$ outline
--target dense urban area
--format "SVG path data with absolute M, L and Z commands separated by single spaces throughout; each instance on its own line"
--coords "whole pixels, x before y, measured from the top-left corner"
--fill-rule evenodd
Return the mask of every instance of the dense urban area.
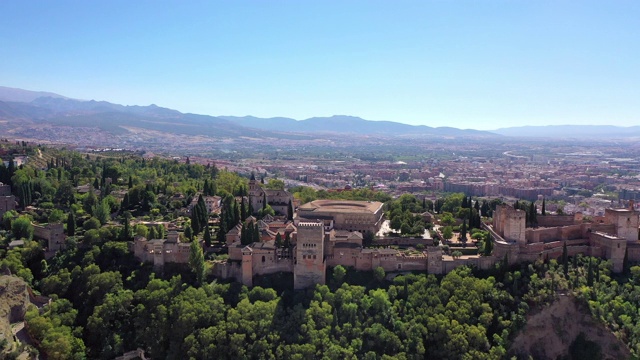
M 302 143 L 298 140 L 252 140 L 212 144 L 175 140 L 163 146 L 141 142 L 98 145 L 98 138 L 74 145 L 3 139 L 0 143 L 0 347 L 2 358 L 95 359 L 226 359 L 419 359 L 584 359 L 637 358 L 640 354 L 640 251 L 638 209 L 640 194 L 640 146 L 637 142 L 528 140 L 484 138 L 385 139 L 368 136 L 354 145 L 344 135 L 328 143 Z

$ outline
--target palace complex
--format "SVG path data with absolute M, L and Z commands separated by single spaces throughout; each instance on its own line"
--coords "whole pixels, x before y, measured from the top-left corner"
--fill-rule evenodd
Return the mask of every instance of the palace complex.
M 487 270 L 506 258 L 510 264 L 561 257 L 565 244 L 569 256 L 581 254 L 612 260 L 614 273 L 622 271 L 625 252 L 630 261 L 640 261 L 640 244 L 638 240 L 639 212 L 633 209 L 607 209 L 604 216 L 585 222 L 580 214 L 538 216 L 537 227 L 526 227 L 525 212 L 508 205 L 499 205 L 495 212 L 492 224 L 483 224 L 484 229 L 490 232 L 494 241 L 493 252 L 490 256 L 463 256 L 459 258 L 444 255 L 441 247 L 431 246 L 431 240 L 424 240 L 425 251 L 363 247 L 363 232 L 378 230 L 383 219 L 382 204 L 378 202 L 319 200 L 300 206 L 294 221 L 278 220 L 269 216 L 260 220 L 250 217 L 244 222 L 253 222 L 260 230 L 260 241 L 244 245 L 240 242 L 242 225 L 235 227 L 227 237 L 229 260 L 215 262 L 213 270 L 217 277 L 234 279 L 252 287 L 254 276 L 282 272 L 292 272 L 294 277 L 294 289 L 301 289 L 325 283 L 327 267 L 344 266 L 367 272 L 381 266 L 386 272 L 421 271 L 437 274 L 445 274 L 459 266 L 468 265 Z M 168 262 L 188 262 L 188 244 L 179 242 L 177 234 L 172 233 L 167 240 L 148 240 L 136 237 L 134 249 L 137 257 L 158 265 Z M 275 237 L 289 237 L 292 245 L 288 248 L 275 246 Z

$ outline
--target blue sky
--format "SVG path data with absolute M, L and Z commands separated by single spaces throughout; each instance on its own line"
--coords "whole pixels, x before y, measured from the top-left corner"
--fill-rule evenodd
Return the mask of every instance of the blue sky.
M 299 119 L 337 114 L 433 126 L 484 129 L 523 125 L 586 124 L 640 125 L 640 2 L 634 1 L 328 1 L 44 1 L 0 1 L 0 85 L 53 92 L 72 97 L 140 105 L 156 104 L 186 112 L 214 115 L 284 116 Z

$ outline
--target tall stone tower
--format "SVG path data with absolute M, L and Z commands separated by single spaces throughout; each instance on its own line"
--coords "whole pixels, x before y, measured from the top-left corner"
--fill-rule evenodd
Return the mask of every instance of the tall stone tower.
M 619 238 L 623 238 L 630 242 L 638 241 L 639 213 L 632 208 L 627 209 L 605 209 L 605 219 L 606 223 L 615 225 L 616 230 L 616 234 Z
M 253 277 L 253 250 L 248 246 L 242 249 L 242 281 L 243 285 L 250 287 L 253 286 L 253 281 L 252 283 Z
M 294 275 L 294 290 L 302 289 L 310 287 L 316 284 L 325 284 L 326 280 L 326 264 L 324 256 L 324 228 L 322 223 L 308 222 L 300 222 L 297 227 L 297 242 L 295 254 Z
M 508 205 L 501 205 L 496 208 L 494 215 L 494 230 L 507 241 L 515 242 L 520 245 L 526 245 L 526 240 L 525 234 L 526 226 L 526 212 L 522 210 L 516 209 Z
M 252 173 L 249 183 L 249 201 L 254 214 L 263 208 L 264 192 L 260 184 L 256 180 L 255 175 Z

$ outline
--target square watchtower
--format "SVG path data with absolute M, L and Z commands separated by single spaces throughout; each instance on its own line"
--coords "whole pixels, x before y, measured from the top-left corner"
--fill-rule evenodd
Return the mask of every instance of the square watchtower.
M 294 289 L 302 289 L 310 287 L 316 284 L 325 284 L 326 280 L 326 264 L 324 256 L 324 227 L 322 222 L 299 222 L 297 228 L 297 243 L 295 251 L 294 276 Z

